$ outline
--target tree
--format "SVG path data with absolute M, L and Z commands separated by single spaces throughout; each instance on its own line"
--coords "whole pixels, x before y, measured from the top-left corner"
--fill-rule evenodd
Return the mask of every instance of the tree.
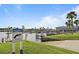
M 71 11 L 73 12 L 68 13 L 66 17 L 66 19 L 70 20 L 70 25 L 72 29 L 72 35 L 73 33 L 74 21 L 72 20 L 76 19 L 77 15 L 75 12 L 76 11 Z
M 70 31 L 72 29 L 71 24 L 71 20 L 69 20 L 65 23 L 67 27 Z
M 68 28 L 71 28 L 70 20 L 67 20 L 69 21 L 65 23 Z
M 77 27 L 79 23 L 79 20 L 75 20 L 74 23 L 76 26 Z M 77 32 L 77 29 L 76 30 Z
M 74 23 L 77 27 L 79 23 L 79 20 L 75 20 Z

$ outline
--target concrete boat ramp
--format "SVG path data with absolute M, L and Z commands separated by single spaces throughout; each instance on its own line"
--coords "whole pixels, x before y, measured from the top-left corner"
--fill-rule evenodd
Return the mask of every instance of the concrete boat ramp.
M 62 41 L 54 41 L 42 42 L 48 45 L 56 46 L 62 48 L 63 48 L 74 51 L 79 52 L 79 40 L 66 40 Z

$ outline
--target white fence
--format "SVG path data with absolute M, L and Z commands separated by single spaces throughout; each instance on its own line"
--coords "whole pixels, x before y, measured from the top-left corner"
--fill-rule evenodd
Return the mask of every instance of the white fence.
M 39 33 L 40 34 L 32 33 L 23 33 L 22 36 L 23 34 L 23 39 L 21 40 L 25 40 L 37 42 L 41 42 L 41 36 L 40 38 L 41 34 Z M 3 37 L 6 41 L 11 41 L 12 39 L 12 34 L 9 34 L 8 36 L 7 32 L 0 32 L 0 43 Z M 42 33 L 43 36 L 46 36 L 46 33 Z M 18 33 L 17 31 L 16 33 Z M 38 35 L 38 39 L 37 37 Z M 8 38 L 7 39 L 7 37 L 8 37 Z
M 7 32 L 0 32 L 0 42 L 1 44 L 3 38 L 5 41 L 7 37 L 7 33 L 6 35 Z
M 34 33 L 27 33 L 27 38 L 25 38 L 29 41 L 40 42 L 41 42 L 41 38 L 37 39 L 36 36 L 38 34 Z

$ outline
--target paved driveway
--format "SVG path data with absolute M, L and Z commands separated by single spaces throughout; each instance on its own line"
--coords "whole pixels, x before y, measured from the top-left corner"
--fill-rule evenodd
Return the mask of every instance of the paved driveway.
M 53 41 L 43 42 L 46 44 L 55 46 L 63 48 L 74 51 L 79 52 L 79 40 L 65 40 L 63 41 Z

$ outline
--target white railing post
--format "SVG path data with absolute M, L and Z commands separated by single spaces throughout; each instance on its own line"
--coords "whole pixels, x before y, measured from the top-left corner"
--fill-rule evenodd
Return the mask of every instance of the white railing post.
M 12 54 L 16 54 L 15 53 L 16 48 L 15 50 L 15 44 L 14 39 L 12 33 L 13 35 L 13 30 L 14 29 L 10 28 L 11 37 L 12 43 Z
M 23 48 L 22 41 L 20 41 L 20 54 L 23 54 Z
M 15 44 L 16 43 L 12 42 L 12 54 L 15 54 Z
M 25 29 L 23 25 L 22 28 L 22 40 L 20 40 L 20 54 L 23 54 L 23 45 L 22 41 L 24 38 L 24 29 Z

